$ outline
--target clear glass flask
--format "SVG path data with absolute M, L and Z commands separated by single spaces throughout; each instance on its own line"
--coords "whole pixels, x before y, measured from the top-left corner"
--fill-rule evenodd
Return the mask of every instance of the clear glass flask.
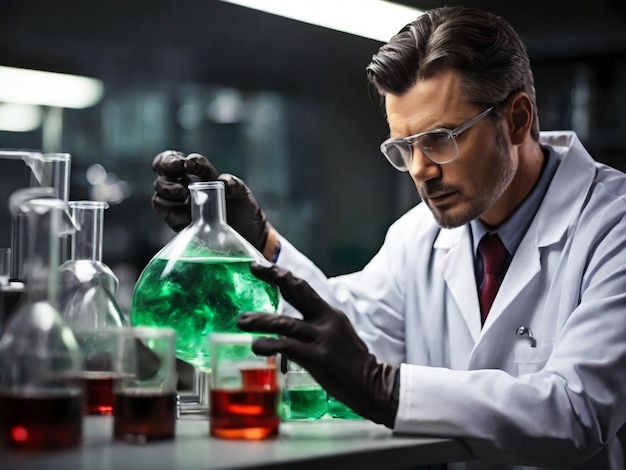
M 84 385 L 85 393 L 84 412 L 89 415 L 109 415 L 113 413 L 114 400 L 113 391 L 115 383 L 120 377 L 113 369 L 109 358 L 115 354 L 110 329 L 125 326 L 127 322 L 117 302 L 119 282 L 112 270 L 102 260 L 104 211 L 108 206 L 107 202 L 91 201 L 69 201 L 71 214 L 77 228 L 71 238 L 71 258 L 59 267 L 60 311 L 70 326 L 80 346 L 85 358 L 85 370 L 75 378 Z
M 28 236 L 25 248 L 24 271 L 26 288 L 0 341 L 0 446 L 16 450 L 32 450 L 75 447 L 79 445 L 82 437 L 82 388 L 69 379 L 82 370 L 83 356 L 69 326 L 63 319 L 57 308 L 57 271 L 59 256 L 59 237 L 67 230 L 71 230 L 66 202 L 53 198 L 32 199 L 16 197 L 11 202 L 20 206 L 11 210 L 18 210 L 24 215 Z
M 78 228 L 71 238 L 71 258 L 59 267 L 59 282 L 61 290 L 60 309 L 74 331 L 91 331 L 101 328 L 124 326 L 127 322 L 117 300 L 119 281 L 115 274 L 103 261 L 103 228 L 104 212 L 108 207 L 108 203 L 97 201 L 69 201 L 72 217 Z
M 192 223 L 180 232 L 162 249 L 153 257 L 141 274 L 134 288 L 131 303 L 130 318 L 132 325 L 171 326 L 177 333 L 176 353 L 178 358 L 194 366 L 195 370 L 194 390 L 201 409 L 208 405 L 206 373 L 210 371 L 210 354 L 209 335 L 213 332 L 241 332 L 237 326 L 237 319 L 240 313 L 251 311 L 277 313 L 280 297 L 276 287 L 258 279 L 248 270 L 252 261 L 266 262 L 260 253 L 226 223 L 225 190 L 222 181 L 193 183 L 189 185 L 192 213 Z

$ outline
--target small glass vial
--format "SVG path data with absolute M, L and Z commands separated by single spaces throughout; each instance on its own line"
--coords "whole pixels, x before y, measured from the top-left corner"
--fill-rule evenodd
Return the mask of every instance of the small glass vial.
M 290 421 L 313 421 L 318 419 L 325 415 L 327 411 L 327 395 L 326 390 L 319 385 L 306 369 L 291 361 L 287 361 L 287 369 L 283 377 L 283 403 L 282 411 L 283 419 Z

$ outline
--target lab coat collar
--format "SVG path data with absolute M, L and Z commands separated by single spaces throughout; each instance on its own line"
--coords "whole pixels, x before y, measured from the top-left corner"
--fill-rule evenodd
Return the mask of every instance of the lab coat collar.
M 547 132 L 541 134 L 540 143 L 555 153 L 560 163 L 542 203 L 534 219 L 522 240 L 493 303 L 489 314 L 481 332 L 483 337 L 495 322 L 508 311 L 515 315 L 516 309 L 512 308 L 518 295 L 522 292 L 542 268 L 541 250 L 558 242 L 565 236 L 570 225 L 581 211 L 596 173 L 594 162 L 574 132 Z M 515 273 L 514 277 L 507 274 Z
M 595 175 L 594 162 L 583 147 L 580 141 L 573 132 L 541 132 L 540 143 L 555 153 L 560 163 L 537 214 L 523 238 L 508 270 L 515 272 L 515 276 L 506 276 L 498 294 L 495 299 L 484 327 L 481 327 L 477 289 L 474 280 L 474 262 L 471 245 L 471 234 L 468 225 L 452 229 L 441 229 L 434 243 L 434 250 L 447 250 L 438 263 L 447 285 L 464 318 L 472 337 L 477 341 L 509 306 L 541 269 L 540 249 L 558 242 L 565 234 L 571 222 L 580 211 Z
M 565 233 L 575 215 L 580 212 L 596 172 L 594 162 L 574 132 L 541 132 L 540 143 L 553 151 L 561 162 L 537 215 L 529 230 L 529 234 L 533 233 L 538 247 L 544 247 L 558 242 Z

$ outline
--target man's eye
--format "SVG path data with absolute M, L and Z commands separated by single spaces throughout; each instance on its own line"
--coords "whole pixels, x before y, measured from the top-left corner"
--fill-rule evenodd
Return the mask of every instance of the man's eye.
M 452 137 L 447 133 L 440 132 L 436 133 L 426 134 L 421 136 L 420 141 L 421 145 L 426 148 L 431 148 L 438 145 L 444 144 L 450 141 Z

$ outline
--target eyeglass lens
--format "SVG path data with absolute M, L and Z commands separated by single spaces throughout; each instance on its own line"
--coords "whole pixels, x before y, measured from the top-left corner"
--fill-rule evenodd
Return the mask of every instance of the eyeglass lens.
M 430 159 L 436 163 L 441 163 L 446 162 L 452 159 L 456 156 L 457 148 L 455 144 L 454 139 L 449 133 L 441 132 L 435 132 L 422 135 L 410 143 L 406 141 L 401 141 L 389 142 L 385 147 L 385 154 L 393 165 L 405 170 L 412 159 L 413 147 L 417 145 Z
M 413 155 L 413 146 L 418 146 L 425 155 L 437 164 L 442 164 L 449 163 L 457 157 L 459 149 L 456 141 L 456 137 L 471 127 L 482 119 L 495 108 L 491 106 L 478 115 L 453 130 L 435 130 L 397 141 L 388 140 L 382 143 L 380 149 L 394 167 L 401 171 L 407 171 Z

